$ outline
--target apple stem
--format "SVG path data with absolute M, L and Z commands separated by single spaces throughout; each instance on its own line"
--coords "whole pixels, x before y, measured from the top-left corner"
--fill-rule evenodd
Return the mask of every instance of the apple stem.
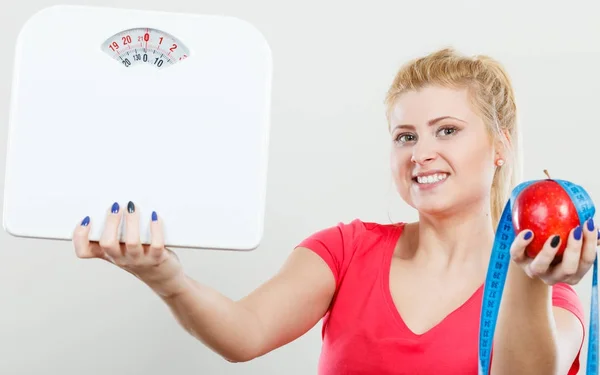
M 547 179 L 551 179 L 551 178 L 547 170 L 545 168 L 543 172 L 547 175 L 546 176 L 549 178 Z

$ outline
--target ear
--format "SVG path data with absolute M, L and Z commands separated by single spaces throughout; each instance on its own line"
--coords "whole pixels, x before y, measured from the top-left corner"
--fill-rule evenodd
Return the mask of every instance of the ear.
M 505 159 L 508 152 L 508 147 L 512 147 L 510 132 L 506 129 L 502 129 L 500 136 L 495 140 L 494 145 L 494 149 L 496 158 L 501 158 Z

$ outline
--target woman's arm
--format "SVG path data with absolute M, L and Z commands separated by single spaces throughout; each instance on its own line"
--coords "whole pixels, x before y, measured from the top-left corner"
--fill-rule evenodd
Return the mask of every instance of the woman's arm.
M 494 342 L 493 357 L 491 368 L 491 375 L 501 375 L 506 374 L 517 375 L 521 374 L 534 375 L 567 375 L 570 368 L 581 346 L 584 332 L 582 324 L 574 314 L 561 308 L 552 306 L 552 287 L 548 285 L 539 279 L 528 277 L 516 264 L 510 264 L 499 313 Z
M 319 255 L 304 247 L 294 249 L 278 273 L 243 299 L 234 301 L 215 290 L 192 279 L 186 275 L 175 254 L 163 246 L 162 220 L 155 214 L 150 225 L 151 235 L 151 245 L 141 245 L 139 233 L 139 218 L 134 206 L 130 202 L 128 211 L 122 214 L 116 203 L 107 215 L 100 242 L 89 242 L 90 219 L 86 218 L 74 229 L 73 242 L 77 256 L 81 258 L 98 258 L 103 259 L 127 271 L 145 283 L 166 302 L 181 326 L 211 349 L 231 362 L 247 361 L 264 354 L 301 336 L 317 323 L 328 309 L 336 287 L 334 274 L 327 264 Z M 116 237 L 123 216 L 125 221 L 126 243 L 120 243 Z
M 276 275 L 241 300 L 234 301 L 211 288 L 186 277 L 185 286 L 175 295 L 163 298 L 182 327 L 208 347 L 231 362 L 242 362 L 256 358 L 296 339 L 312 328 L 322 317 L 328 308 L 335 290 L 335 284 L 332 272 L 326 264 L 317 254 L 306 248 L 296 248 Z
M 598 233 L 591 219 L 581 228 L 575 228 L 571 231 L 562 260 L 558 265 L 551 265 L 560 243 L 552 244 L 552 238 L 548 239 L 543 249 L 533 260 L 526 257 L 523 251 L 533 238 L 525 239 L 526 231 L 519 233 L 512 245 L 511 254 L 513 261 L 510 263 L 498 318 L 498 322 L 495 335 L 493 357 L 491 368 L 492 375 L 514 374 L 567 375 L 582 345 L 584 334 L 584 328 L 580 320 L 572 313 L 562 308 L 552 305 L 552 285 L 560 283 L 576 284 L 592 266 L 596 255 L 596 247 L 598 243 Z

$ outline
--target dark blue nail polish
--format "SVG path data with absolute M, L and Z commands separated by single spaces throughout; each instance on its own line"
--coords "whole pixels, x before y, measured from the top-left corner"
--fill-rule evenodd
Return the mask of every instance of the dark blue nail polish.
M 560 237 L 559 235 L 555 235 L 552 239 L 550 245 L 552 246 L 550 247 L 556 248 L 558 245 L 560 241 Z
M 528 230 L 524 236 L 525 241 L 526 240 L 529 240 L 532 236 L 533 235 L 532 231 Z
M 127 207 L 128 212 L 130 213 L 134 213 L 135 211 L 135 206 L 133 202 L 131 201 L 129 201 Z
M 86 226 L 88 225 L 90 221 L 90 217 L 88 216 L 86 216 L 81 223 L 81 226 Z
M 598 232 L 597 239 L 600 240 L 600 229 Z
M 582 230 L 581 226 L 579 226 L 575 229 L 574 234 L 574 236 L 575 240 L 580 240 L 582 236 Z
M 119 208 L 120 208 L 118 203 L 116 201 L 112 206 L 111 211 L 114 215 L 115 214 L 119 212 Z
M 588 220 L 587 227 L 589 231 L 593 231 L 594 229 L 594 222 L 592 218 L 591 218 Z
M 152 214 L 152 221 L 157 221 L 157 215 L 155 211 L 153 211 Z

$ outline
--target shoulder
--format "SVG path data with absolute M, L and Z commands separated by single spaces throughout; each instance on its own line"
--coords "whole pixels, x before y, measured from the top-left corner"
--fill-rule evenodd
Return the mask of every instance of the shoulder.
M 552 286 L 552 302 L 555 322 L 558 333 L 558 338 L 560 347 L 567 359 L 564 364 L 565 368 L 569 366 L 569 374 L 577 373 L 580 366 L 580 355 L 586 333 L 586 330 L 583 305 L 576 291 L 571 285 L 564 283 L 559 283 Z
M 334 274 L 336 281 L 339 281 L 352 261 L 359 255 L 381 248 L 381 245 L 386 243 L 396 235 L 400 234 L 404 226 L 403 222 L 386 224 L 364 221 L 358 218 L 349 221 L 343 222 L 318 230 L 310 234 L 298 243 L 297 247 L 303 247 L 311 250 L 319 255 L 328 265 Z
M 576 291 L 571 285 L 564 283 L 558 283 L 552 286 L 552 305 L 555 307 L 559 307 L 564 309 L 570 312 L 576 316 L 580 321 L 583 326 L 585 324 L 584 315 L 584 309 L 583 304 Z
M 385 240 L 391 235 L 401 232 L 404 226 L 403 222 L 397 223 L 384 224 L 365 221 L 357 218 L 350 221 L 340 222 L 336 224 L 316 231 L 310 234 L 302 240 L 298 246 L 309 247 L 327 247 L 338 246 L 330 250 L 345 251 L 355 251 L 361 245 L 379 242 Z

